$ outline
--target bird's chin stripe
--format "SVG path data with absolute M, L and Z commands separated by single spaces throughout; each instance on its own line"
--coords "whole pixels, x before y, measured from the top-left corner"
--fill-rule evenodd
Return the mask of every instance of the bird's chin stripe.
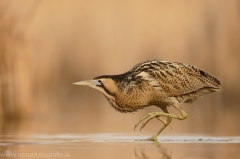
M 111 96 L 116 96 L 110 92 L 104 85 L 103 83 L 101 86 L 105 92 L 107 94 Z
M 107 89 L 103 86 L 105 85 L 102 85 L 98 86 L 94 87 L 94 88 L 102 93 L 108 98 L 112 99 L 115 97 L 111 94 L 110 94 L 109 90 L 108 92 Z

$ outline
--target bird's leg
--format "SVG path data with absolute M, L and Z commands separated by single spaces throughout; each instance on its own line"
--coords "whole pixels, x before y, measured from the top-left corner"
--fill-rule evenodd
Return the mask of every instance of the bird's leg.
M 143 120 L 145 120 L 142 125 L 140 129 L 141 132 L 142 130 L 149 121 L 155 117 L 165 125 L 167 125 L 167 122 L 161 118 L 160 117 L 156 117 L 155 115 L 155 111 L 154 113 L 150 113 L 145 116 L 139 120 L 139 121 L 136 125 L 135 123 L 134 132 L 136 128 Z
M 172 119 L 173 118 L 167 118 L 167 125 L 163 125 L 153 136 L 144 140 L 145 141 L 155 141 L 156 143 L 158 135 L 171 123 Z
M 140 129 L 141 132 L 145 126 L 149 121 L 155 117 L 165 125 L 167 125 L 167 122 L 161 118 L 159 117 L 157 117 L 153 115 L 149 117 L 144 121 L 143 121 L 142 125 Z
M 180 120 L 183 120 L 187 118 L 187 114 L 186 113 L 180 106 L 181 105 L 173 105 L 173 107 L 174 107 L 178 110 L 179 110 L 181 114 L 180 115 L 176 115 L 167 113 L 159 112 L 155 112 L 155 116 L 163 116 L 168 118 L 172 118 Z
M 137 127 L 139 123 L 143 121 L 145 119 L 146 119 L 143 123 L 143 128 L 147 123 L 148 121 L 155 117 L 157 118 L 161 116 L 167 117 L 167 124 L 163 124 L 165 125 L 156 133 L 150 138 L 146 139 L 148 141 L 157 141 L 157 136 L 165 129 L 167 125 L 169 125 L 172 120 L 172 118 L 180 120 L 183 120 L 187 118 L 187 114 L 185 112 L 180 106 L 179 104 L 173 104 L 172 106 L 176 108 L 176 109 L 180 111 L 181 114 L 179 115 L 169 114 L 168 111 L 164 111 L 164 113 L 162 112 L 156 112 L 150 113 L 144 117 L 140 119 L 140 121 L 134 126 Z M 142 128 L 140 129 L 142 130 Z
M 160 133 L 169 125 L 170 125 L 170 124 L 172 120 L 173 119 L 168 117 L 167 119 L 167 123 L 162 126 L 152 137 L 145 139 L 145 141 L 157 141 L 157 138 Z M 165 106 L 166 107 L 162 106 L 158 106 L 165 112 L 163 113 L 169 113 L 167 107 Z M 156 118 L 161 118 L 157 116 Z

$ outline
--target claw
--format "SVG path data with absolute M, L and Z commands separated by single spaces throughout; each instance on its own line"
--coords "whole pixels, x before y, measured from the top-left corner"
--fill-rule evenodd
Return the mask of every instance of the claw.
M 169 125 L 172 131 L 172 127 L 169 123 Z
M 170 123 L 167 124 L 170 126 L 170 127 L 172 131 L 172 125 L 171 127 Z
M 134 132 L 136 128 L 139 124 L 138 122 L 136 125 L 135 123 L 134 130 Z
M 171 118 L 169 119 L 168 117 L 167 121 L 167 125 L 165 126 L 169 125 L 172 130 L 172 126 L 170 124 L 172 120 Z
M 153 115 L 149 117 L 144 121 L 143 121 L 142 125 L 140 129 L 140 131 L 141 133 L 143 129 L 148 122 L 156 116 Z
M 134 132 L 137 126 L 138 128 L 138 126 L 141 122 L 152 114 L 153 113 L 150 113 L 148 114 L 142 118 L 141 118 L 137 124 L 135 124 L 134 130 Z
M 138 128 L 138 126 L 143 120 L 143 123 L 140 129 L 141 132 L 145 126 L 149 121 L 150 120 L 155 117 L 159 120 L 166 126 L 169 124 L 165 121 L 166 120 L 161 119 L 158 113 L 154 112 L 155 113 L 149 113 L 145 116 L 139 120 L 137 124 L 135 124 L 134 128 L 134 132 L 137 126 Z
M 138 126 L 141 121 L 141 119 L 136 125 L 135 123 L 134 130 L 134 132 L 137 126 L 138 128 Z

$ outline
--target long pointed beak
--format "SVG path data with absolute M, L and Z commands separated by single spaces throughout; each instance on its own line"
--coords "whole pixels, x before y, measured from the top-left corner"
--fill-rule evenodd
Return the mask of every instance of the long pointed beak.
M 88 86 L 93 87 L 97 85 L 102 85 L 96 80 L 85 80 L 87 81 L 82 81 L 74 83 L 72 84 L 79 85 L 84 85 Z
M 93 80 L 88 80 L 84 81 L 80 81 L 72 84 L 78 85 L 82 85 L 93 86 L 94 84 Z

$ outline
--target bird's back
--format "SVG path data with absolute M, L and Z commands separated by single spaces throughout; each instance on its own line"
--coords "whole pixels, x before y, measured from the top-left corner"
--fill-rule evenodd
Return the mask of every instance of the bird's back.
M 144 61 L 140 63 L 135 66 L 129 71 L 135 78 L 139 78 L 139 80 L 146 81 L 153 87 L 160 92 L 164 94 L 168 97 L 176 97 L 184 102 L 190 102 L 196 100 L 200 96 L 213 92 L 221 90 L 220 81 L 215 77 L 191 65 L 177 62 L 164 61 L 158 60 L 147 60 L 149 61 Z

